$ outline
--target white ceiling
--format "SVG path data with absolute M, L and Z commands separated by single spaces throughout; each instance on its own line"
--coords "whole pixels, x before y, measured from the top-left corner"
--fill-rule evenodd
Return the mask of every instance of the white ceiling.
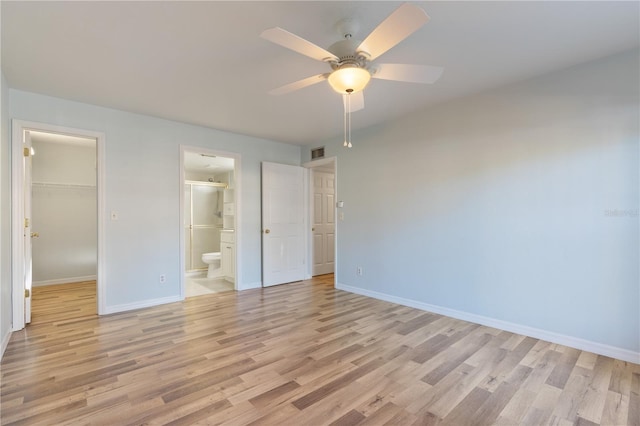
M 217 156 L 213 156 L 194 152 L 184 152 L 184 167 L 187 172 L 206 174 L 216 174 L 228 172 L 234 170 L 234 159 Z
M 328 66 L 261 39 L 261 31 L 278 25 L 326 48 L 340 38 L 333 28 L 341 18 L 356 17 L 360 23 L 360 40 L 397 7 L 399 2 L 344 1 L 336 2 L 265 1 L 249 2 L 44 2 L 2 1 L 2 68 L 9 85 L 14 88 L 306 146 L 331 137 L 342 138 L 342 103 L 325 82 L 281 97 L 267 95 L 268 90 L 308 76 L 328 71 Z M 353 114 L 353 129 L 376 124 L 424 107 L 623 51 L 639 46 L 639 2 L 511 2 L 416 2 L 432 17 L 430 22 L 380 58 L 380 62 L 438 65 L 446 68 L 442 77 L 434 86 L 374 80 L 365 91 L 366 109 Z

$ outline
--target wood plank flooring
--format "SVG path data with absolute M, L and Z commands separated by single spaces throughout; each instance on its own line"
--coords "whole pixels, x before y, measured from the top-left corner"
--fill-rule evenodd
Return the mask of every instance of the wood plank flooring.
M 97 316 L 96 281 L 91 281 L 34 287 L 32 289 L 32 324 L 38 324 L 42 323 L 66 320 L 74 318 L 93 317 Z
M 1 424 L 6 425 L 160 425 L 218 424 L 236 425 L 640 425 L 640 366 L 515 334 L 333 289 L 331 275 L 312 280 L 262 289 L 194 297 L 183 302 L 101 317 L 87 315 L 36 322 L 12 337 L 1 364 Z M 95 307 L 90 298 L 78 298 Z

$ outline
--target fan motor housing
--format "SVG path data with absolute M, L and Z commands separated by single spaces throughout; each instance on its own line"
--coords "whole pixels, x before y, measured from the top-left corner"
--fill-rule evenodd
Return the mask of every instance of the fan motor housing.
M 357 47 L 361 44 L 361 41 L 350 38 L 345 38 L 345 39 L 337 42 L 330 46 L 327 50 L 339 58 L 339 62 L 331 64 L 333 69 L 338 69 L 345 65 L 358 66 L 356 67 L 366 68 L 367 63 L 367 59 L 365 55 L 359 52 L 356 52 Z

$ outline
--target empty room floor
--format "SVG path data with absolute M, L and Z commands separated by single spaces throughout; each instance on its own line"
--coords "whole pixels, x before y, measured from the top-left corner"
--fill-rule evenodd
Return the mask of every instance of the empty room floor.
M 97 316 L 96 280 L 90 281 L 34 287 L 32 289 L 32 325 L 67 320 L 76 318 L 93 317 Z
M 332 275 L 316 279 L 268 288 L 193 297 L 181 302 L 117 314 L 54 321 L 30 325 L 26 330 L 14 333 L 2 361 L 1 424 L 111 424 L 344 425 L 366 424 L 427 425 L 551 424 L 556 425 L 640 425 L 640 366 L 555 344 L 334 289 Z

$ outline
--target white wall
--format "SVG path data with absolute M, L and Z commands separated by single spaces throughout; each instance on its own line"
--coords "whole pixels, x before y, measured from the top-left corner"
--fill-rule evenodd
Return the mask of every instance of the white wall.
M 101 132 L 106 134 L 105 208 L 108 218 L 111 211 L 118 212 L 118 221 L 107 220 L 105 231 L 106 285 L 106 303 L 108 311 L 127 309 L 152 303 L 179 299 L 180 266 L 179 217 L 180 173 L 180 144 L 239 153 L 241 157 L 242 198 L 241 262 L 243 286 L 254 285 L 261 282 L 260 229 L 260 161 L 269 161 L 299 165 L 300 153 L 299 147 L 201 127 L 10 89 L 9 109 L 12 118 Z M 159 284 L 159 274 L 166 274 L 167 283 Z
M 343 288 L 509 327 L 640 362 L 639 191 L 639 58 L 636 50 L 431 108 L 407 117 L 353 134 L 354 149 L 342 149 L 340 137 L 326 143 L 326 156 L 338 155 L 338 200 L 344 200 L 345 221 L 338 223 L 338 281 Z M 356 277 L 356 266 L 363 266 L 364 276 Z M 306 149 L 301 160 L 308 161 L 310 155 Z
M 12 302 L 11 273 L 10 230 L 11 226 L 10 219 L 11 204 L 10 177 L 10 129 L 8 109 L 8 100 L 9 96 L 8 87 L 4 75 L 0 72 L 0 357 L 4 352 L 9 338 L 12 325 Z
M 85 145 L 45 142 L 33 139 L 32 144 L 36 154 L 32 158 L 32 230 L 39 232 L 39 237 L 32 239 L 33 286 L 92 280 L 96 274 L 97 252 L 97 209 L 96 186 L 96 150 L 95 143 Z

